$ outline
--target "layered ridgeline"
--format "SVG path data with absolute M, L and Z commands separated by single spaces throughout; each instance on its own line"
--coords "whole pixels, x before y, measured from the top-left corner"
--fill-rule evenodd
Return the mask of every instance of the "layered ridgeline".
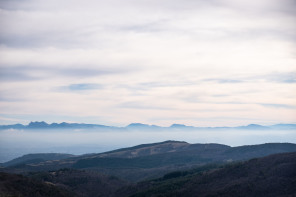
M 52 153 L 41 153 L 39 154 L 28 154 L 21 157 L 19 157 L 10 161 L 3 163 L 2 165 L 7 167 L 8 166 L 13 166 L 21 164 L 27 164 L 38 163 L 50 160 L 60 160 L 64 159 L 75 156 L 70 154 Z
M 146 144 L 102 153 L 77 156 L 60 154 L 30 154 L 5 163 L 1 169 L 0 178 L 0 193 L 7 196 L 75 196 L 79 197 L 112 196 L 116 197 L 133 196 L 291 196 L 296 195 L 296 145 L 287 143 L 274 143 L 257 145 L 233 147 L 219 144 L 193 144 L 177 141 L 168 141 L 160 143 Z M 21 173 L 24 175 L 16 175 L 10 173 Z
M 232 147 L 220 144 L 190 144 L 186 142 L 176 141 L 165 141 L 165 142 L 150 144 L 145 144 L 128 148 L 120 149 L 108 152 L 96 154 L 90 154 L 77 156 L 60 154 L 32 154 L 24 156 L 2 164 L 2 171 L 19 173 L 54 170 L 65 168 L 88 170 L 97 171 L 109 175 L 115 176 L 130 181 L 138 181 L 150 178 L 154 178 L 169 172 L 176 170 L 181 170 L 201 166 L 212 163 L 223 164 L 235 161 L 241 161 L 265 156 L 278 153 L 291 152 L 296 151 L 296 144 L 286 143 L 272 143 L 256 145 Z
M 105 129 L 126 130 L 182 130 L 211 130 L 222 129 L 220 130 L 227 129 L 240 129 L 247 130 L 245 129 L 254 130 L 296 130 L 296 124 L 277 124 L 268 126 L 264 126 L 256 124 L 250 124 L 246 126 L 230 127 L 201 127 L 187 126 L 183 124 L 174 124 L 168 127 L 163 127 L 155 125 L 151 125 L 139 123 L 132 123 L 125 127 L 119 127 L 109 126 L 97 124 L 73 123 L 65 123 L 67 122 L 49 124 L 43 121 L 39 122 L 31 122 L 27 125 L 20 124 L 8 125 L 0 125 L 0 130 L 15 129 L 24 129 L 22 130 L 31 129 L 94 129 L 98 130 L 102 129 L 107 130 Z

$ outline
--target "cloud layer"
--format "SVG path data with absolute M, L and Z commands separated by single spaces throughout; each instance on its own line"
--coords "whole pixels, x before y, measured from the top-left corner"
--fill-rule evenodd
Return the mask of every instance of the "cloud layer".
M 45 1 L 30 0 L 26 1 L 14 0 L 0 0 L 0 11 L 0 123 L 7 124 L 18 122 L 26 123 L 33 119 L 60 122 L 71 121 L 120 125 L 125 125 L 131 122 L 139 122 L 162 125 L 170 125 L 174 123 L 182 123 L 199 126 L 228 126 L 252 123 L 269 124 L 284 122 L 295 122 L 296 112 L 296 66 L 295 54 L 296 30 L 295 21 L 296 6 L 294 0 L 263 0 L 259 2 L 252 2 L 244 0 L 206 1 L 186 0 L 140 1 L 132 0 L 122 1 L 118 0 L 102 1 L 87 0 Z

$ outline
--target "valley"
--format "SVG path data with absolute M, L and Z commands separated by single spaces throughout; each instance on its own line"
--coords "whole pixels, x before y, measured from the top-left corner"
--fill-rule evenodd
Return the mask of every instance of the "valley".
M 77 196 L 158 196 L 162 195 L 167 196 L 193 196 L 197 193 L 201 196 L 214 195 L 236 195 L 243 191 L 251 190 L 255 194 L 266 191 L 270 187 L 269 182 L 278 187 L 284 182 L 286 186 L 279 189 L 290 193 L 296 192 L 291 186 L 296 177 L 295 170 L 296 144 L 286 143 L 272 143 L 232 147 L 221 144 L 192 144 L 182 141 L 166 141 L 158 143 L 146 144 L 96 154 L 87 154 L 78 156 L 65 154 L 31 154 L 3 163 L 1 169 L 2 191 L 9 192 L 6 185 L 13 184 L 16 178 L 24 181 L 47 185 L 57 187 L 57 191 L 62 190 L 63 194 L 57 193 L 56 196 L 60 196 L 73 193 Z M 22 188 L 8 186 L 14 192 L 22 192 Z M 273 181 L 278 177 L 280 181 Z M 209 189 L 195 189 L 200 187 Z

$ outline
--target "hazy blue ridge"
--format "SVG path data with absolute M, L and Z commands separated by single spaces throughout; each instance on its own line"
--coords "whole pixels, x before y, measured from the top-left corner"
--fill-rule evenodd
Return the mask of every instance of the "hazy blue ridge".
M 24 129 L 27 127 L 25 125 L 19 124 L 15 124 L 13 125 L 0 125 L 0 129 L 4 130 L 5 129 Z
M 35 122 L 31 122 L 27 125 L 18 124 L 10 125 L 0 125 L 0 129 L 4 130 L 7 129 L 83 129 L 102 128 L 106 129 L 109 128 L 116 128 L 114 127 L 109 126 L 94 124 L 76 123 L 68 123 L 64 122 L 60 123 L 55 123 L 49 124 L 43 121 L 39 122 L 37 121 Z
M 2 165 L 6 167 L 8 166 L 12 166 L 21 164 L 34 163 L 38 163 L 43 161 L 52 160 L 59 160 L 64 159 L 75 156 L 71 154 L 53 153 L 36 153 L 34 154 L 27 154 L 4 163 Z
M 0 125 L 0 130 L 15 129 L 113 129 L 142 130 L 160 130 L 164 129 L 168 130 L 201 130 L 232 129 L 255 130 L 267 130 L 271 129 L 276 130 L 291 130 L 296 129 L 296 124 L 277 124 L 269 126 L 264 126 L 257 124 L 250 124 L 246 126 L 230 127 L 199 127 L 189 126 L 182 124 L 173 124 L 168 127 L 163 127 L 156 125 L 151 125 L 139 123 L 132 123 L 125 127 L 118 127 L 103 125 L 96 124 L 74 123 L 68 123 L 64 122 L 60 123 L 53 123 L 49 124 L 43 121 L 34 121 L 36 122 L 31 122 L 27 125 L 20 124 L 6 125 Z

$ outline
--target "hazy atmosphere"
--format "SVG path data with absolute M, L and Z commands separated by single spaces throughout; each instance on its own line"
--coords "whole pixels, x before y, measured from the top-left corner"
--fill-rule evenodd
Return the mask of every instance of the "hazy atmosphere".
M 204 196 L 256 196 L 281 197 L 296 196 L 296 0 L 72 0 L 0 0 L 0 196 L 39 197 L 103 197 L 160 196 L 191 197 Z
M 0 0 L 0 23 L 0 124 L 28 123 L 32 121 L 93 123 L 117 126 L 125 126 L 133 122 L 166 126 L 176 123 L 197 126 L 235 126 L 253 123 L 267 125 L 282 123 L 295 123 L 296 107 L 295 4 L 294 0 L 263 0 L 259 1 L 235 0 L 211 1 L 191 0 L 148 0 L 138 1 L 132 0 L 88 1 L 70 0 L 61 1 L 13 0 Z
M 173 124 L 182 124 L 198 127 L 232 127 L 253 124 L 268 125 L 296 123 L 296 51 L 295 0 L 263 0 L 256 2 L 241 0 L 208 1 L 194 0 L 148 0 L 138 1 L 132 0 L 88 1 L 70 0 L 61 1 L 13 0 L 0 0 L 0 125 L 22 124 L 27 125 L 32 121 L 36 121 L 98 124 L 110 126 L 124 127 L 132 123 L 139 123 L 168 127 Z M 2 161 L 24 154 L 38 152 L 63 152 L 77 154 L 106 151 L 122 147 L 167 140 L 181 140 L 193 143 L 221 143 L 233 146 L 271 142 L 295 142 L 295 130 L 221 130 L 176 131 L 166 130 L 157 131 L 125 130 L 55 130 L 51 131 L 35 130 L 9 129 L 0 131 L 1 155 Z
M 169 140 L 185 141 L 189 143 L 218 143 L 233 146 L 240 146 L 245 145 L 260 144 L 268 142 L 285 142 L 296 143 L 296 135 L 295 130 L 210 130 L 193 130 L 189 131 L 173 130 L 168 130 L 156 131 L 150 130 L 146 131 L 138 130 L 122 131 L 116 130 L 110 131 L 112 130 L 62 130 L 56 129 L 58 130 L 28 130 L 24 131 L 20 130 L 9 131 L 0 131 L 0 162 L 5 162 L 14 158 L 19 157 L 25 154 L 34 153 L 56 153 L 54 152 L 77 154 L 75 155 L 90 153 L 98 153 L 111 150 L 143 144 L 159 142 Z

